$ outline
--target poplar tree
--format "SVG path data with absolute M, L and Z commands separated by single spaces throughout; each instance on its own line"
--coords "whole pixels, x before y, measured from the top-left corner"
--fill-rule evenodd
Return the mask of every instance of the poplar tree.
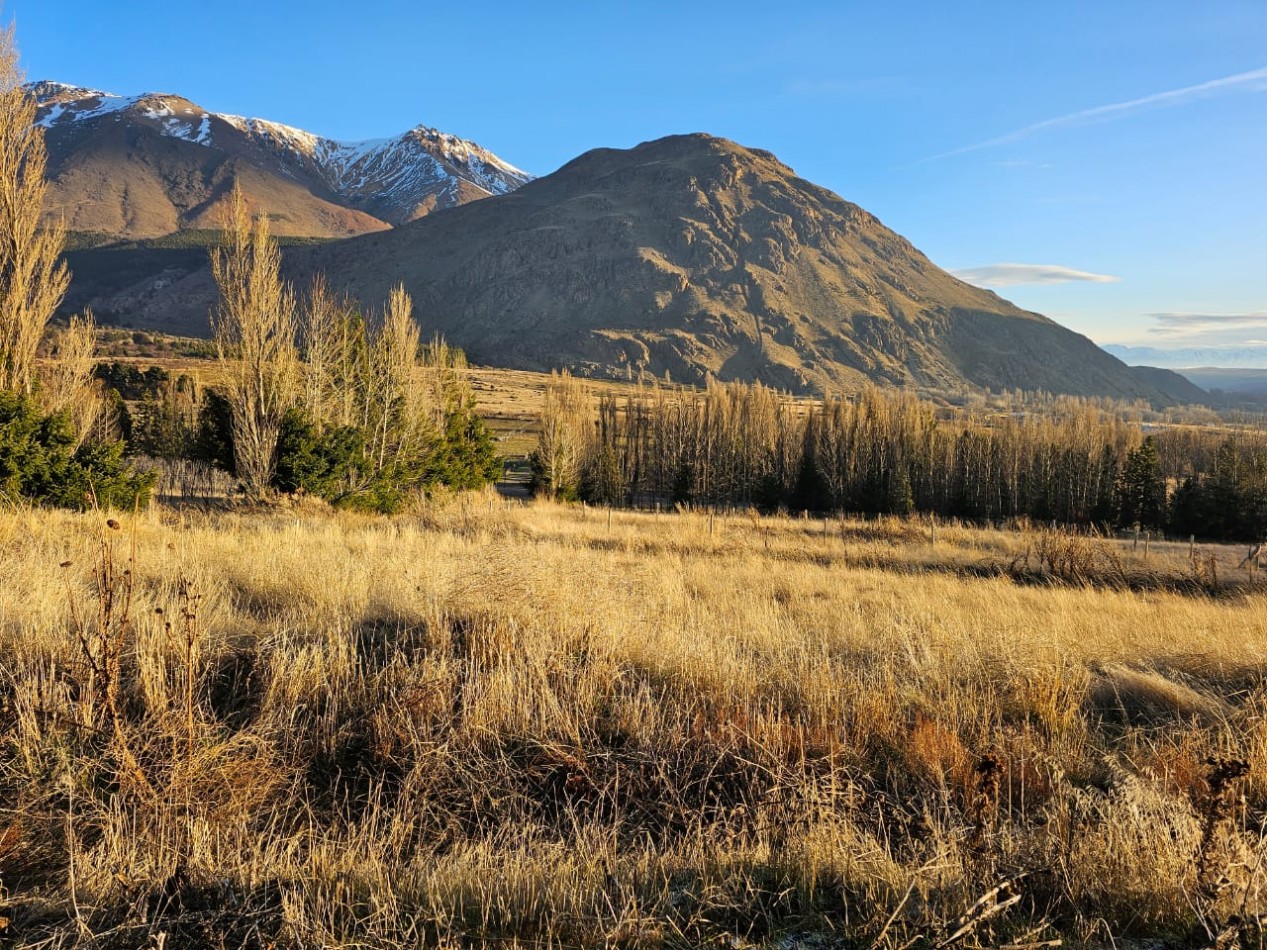
M 212 250 L 212 271 L 220 292 L 220 302 L 212 318 L 216 349 L 227 379 L 226 393 L 230 406 L 235 470 L 250 498 L 259 498 L 267 494 L 276 463 L 277 447 L 284 415 L 297 401 L 299 380 L 296 347 L 296 309 L 294 295 L 280 275 L 280 250 L 270 234 L 266 216 L 259 215 L 252 224 L 241 189 L 235 184 L 230 200 L 226 246 Z
M 35 390 L 35 354 L 50 319 L 62 302 L 69 283 L 69 271 L 60 257 L 64 241 L 64 229 L 59 222 L 41 222 L 46 191 L 44 130 L 35 124 L 36 102 L 26 89 L 19 65 L 12 25 L 0 34 L 0 389 L 28 396 Z

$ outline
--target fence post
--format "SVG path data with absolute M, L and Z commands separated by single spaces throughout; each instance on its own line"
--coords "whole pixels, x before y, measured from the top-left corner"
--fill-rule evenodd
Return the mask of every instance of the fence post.
M 1144 548 L 1144 558 L 1147 562 L 1149 555 L 1149 543 L 1151 539 L 1151 531 L 1145 531 Z

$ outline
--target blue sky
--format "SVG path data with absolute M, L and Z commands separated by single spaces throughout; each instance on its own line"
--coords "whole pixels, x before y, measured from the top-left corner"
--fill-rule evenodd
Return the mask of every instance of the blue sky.
M 476 140 L 520 167 L 542 175 L 592 146 L 626 146 L 674 132 L 705 131 L 771 150 L 801 174 L 864 206 L 948 269 L 961 269 L 1021 305 L 1047 314 L 1096 340 L 1170 346 L 1267 341 L 1267 4 L 1264 0 L 1034 3 L 716 2 L 418 4 L 401 0 L 185 3 L 151 0 L 5 0 L 2 16 L 14 19 L 26 74 L 125 93 L 175 91 L 212 110 L 265 117 L 344 139 L 382 137 L 424 123 Z

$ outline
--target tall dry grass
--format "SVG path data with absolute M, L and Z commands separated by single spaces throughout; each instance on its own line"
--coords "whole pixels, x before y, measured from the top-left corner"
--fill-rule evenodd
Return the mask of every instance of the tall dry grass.
M 1186 550 L 1114 551 L 1123 577 L 1153 577 L 1149 585 L 1062 575 L 1039 564 L 1034 536 L 941 525 L 933 547 L 926 523 L 617 513 L 468 495 L 391 520 L 305 509 L 247 514 L 153 509 L 112 528 L 95 516 L 13 510 L 0 515 L 0 876 L 9 931 L 18 942 L 104 946 L 597 946 L 797 945 L 966 946 L 1104 942 L 1142 935 L 1258 940 L 1267 798 L 1267 603 L 1257 588 L 1185 584 Z

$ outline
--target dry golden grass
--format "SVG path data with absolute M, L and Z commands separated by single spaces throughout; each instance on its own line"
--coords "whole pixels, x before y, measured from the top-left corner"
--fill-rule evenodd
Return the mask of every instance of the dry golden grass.
M 313 510 L 202 513 L 156 508 L 108 529 L 102 516 L 8 510 L 0 518 L 0 913 L 15 941 L 46 946 L 600 946 L 799 945 L 952 946 L 1102 943 L 1144 934 L 1258 941 L 1267 799 L 1267 601 L 1255 579 L 1232 570 L 1239 552 L 1215 550 L 1218 586 L 1191 567 L 1186 546 L 1131 552 L 1128 544 L 941 525 L 932 547 L 927 524 L 615 512 L 510 502 L 486 495 L 452 499 L 392 520 Z

